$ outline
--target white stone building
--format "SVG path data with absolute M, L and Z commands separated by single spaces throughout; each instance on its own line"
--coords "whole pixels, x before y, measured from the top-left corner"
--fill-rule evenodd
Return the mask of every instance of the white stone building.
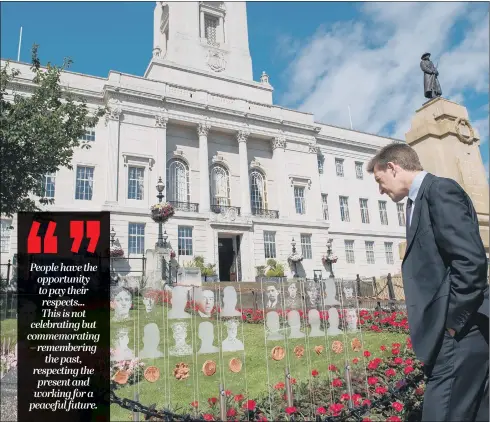
M 112 225 L 126 256 L 137 257 L 156 244 L 158 225 L 149 218 L 149 207 L 157 202 L 155 185 L 160 176 L 166 185 L 166 199 L 174 203 L 177 213 L 164 227 L 181 263 L 202 254 L 208 263 L 215 263 L 222 280 L 230 280 L 230 267 L 235 268 L 237 280 L 254 281 L 257 266 L 264 265 L 269 256 L 286 265 L 293 237 L 304 258 L 302 271 L 311 278 L 314 270 L 323 270 L 323 278 L 329 274 L 322 263 L 328 238 L 333 238 L 333 251 L 339 258 L 334 271 L 338 277 L 376 276 L 399 272 L 401 263 L 398 250 L 405 233 L 403 203 L 398 208 L 389 198 L 381 196 L 373 179 L 364 171 L 365 164 L 379 148 L 394 140 L 318 123 L 312 114 L 286 109 L 272 103 L 273 89 L 265 72 L 259 82 L 253 81 L 251 55 L 249 51 L 245 3 L 201 2 L 156 3 L 154 15 L 154 36 L 153 57 L 143 77 L 111 71 L 106 79 L 67 71 L 62 78 L 63 83 L 94 108 L 107 105 L 109 112 L 84 138 L 92 148 L 76 150 L 72 170 L 64 168 L 45 179 L 47 197 L 55 198 L 55 204 L 45 208 L 57 211 L 110 210 Z M 16 252 L 16 221 L 3 218 L 1 236 L 2 264 Z M 18 90 L 28 92 L 32 77 L 28 64 L 13 62 L 11 66 L 20 70 Z M 128 261 L 133 271 L 142 262 L 136 259 Z

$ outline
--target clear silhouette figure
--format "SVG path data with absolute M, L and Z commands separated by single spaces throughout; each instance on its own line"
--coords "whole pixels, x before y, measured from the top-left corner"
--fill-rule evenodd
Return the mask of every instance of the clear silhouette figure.
M 237 301 L 237 294 L 235 288 L 232 286 L 228 286 L 223 289 L 223 307 L 221 311 L 221 316 L 226 317 L 242 316 L 242 313 L 236 309 Z
M 190 313 L 185 312 L 185 308 L 187 301 L 188 289 L 184 286 L 175 286 L 172 288 L 171 301 L 172 309 L 168 313 L 168 319 L 186 319 L 191 317 Z
M 338 328 L 339 326 L 339 316 L 338 311 L 336 308 L 332 307 L 328 310 L 328 318 L 329 326 L 327 330 L 327 334 L 333 336 L 341 334 L 343 332 Z
M 332 305 L 338 305 L 341 303 L 336 300 L 336 292 L 335 279 L 333 278 L 328 278 L 323 280 L 323 304 L 331 306 Z
M 227 337 L 223 340 L 222 345 L 222 352 L 231 352 L 244 350 L 244 343 L 237 338 L 238 332 L 238 327 L 239 323 L 236 319 L 226 320 L 225 325 L 227 329 Z
M 266 314 L 266 326 L 268 333 L 267 340 L 284 340 L 284 335 L 279 331 L 281 330 L 280 323 L 279 314 L 275 311 L 271 311 Z
M 201 346 L 197 354 L 202 354 L 219 353 L 219 347 L 213 345 L 214 339 L 214 327 L 212 323 L 208 321 L 199 323 L 198 334 L 199 338 L 201 341 Z
M 143 343 L 144 347 L 140 350 L 139 355 L 140 358 L 150 358 L 150 359 L 162 357 L 163 353 L 157 349 L 160 342 L 160 334 L 159 329 L 156 323 L 150 323 L 144 326 Z
M 129 330 L 126 328 L 120 328 L 116 333 L 114 345 L 115 346 L 113 355 L 111 357 L 111 361 L 119 361 L 130 360 L 134 358 L 134 354 L 132 350 L 128 347 L 129 343 Z
M 311 309 L 308 313 L 308 319 L 311 329 L 309 335 L 309 337 L 323 337 L 325 333 L 324 332 L 320 327 L 321 325 L 320 314 L 318 310 L 316 309 Z
M 169 349 L 169 355 L 174 356 L 184 356 L 192 354 L 192 346 L 186 343 L 188 324 L 185 322 L 174 322 L 171 326 L 173 333 L 173 337 L 176 345 Z
M 293 339 L 302 338 L 305 336 L 305 333 L 301 331 L 301 323 L 299 311 L 293 310 L 287 314 L 287 320 L 288 324 L 291 329 L 290 333 L 288 337 Z

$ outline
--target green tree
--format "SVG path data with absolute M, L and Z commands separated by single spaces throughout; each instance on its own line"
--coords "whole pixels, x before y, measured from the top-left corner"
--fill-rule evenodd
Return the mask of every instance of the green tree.
M 79 148 L 90 148 L 87 144 L 79 141 L 87 129 L 95 127 L 100 117 L 105 113 L 105 109 L 99 108 L 94 112 L 89 110 L 84 100 L 74 97 L 60 82 L 61 73 L 70 67 L 71 61 L 66 58 L 62 66 L 56 66 L 49 63 L 43 69 L 37 54 L 38 46 L 34 45 L 32 49 L 32 62 L 31 69 L 34 75 L 32 92 L 28 94 L 16 92 L 19 81 L 19 70 L 11 69 L 8 62 L 0 69 L 0 155 L 2 162 L 0 169 L 1 213 L 8 216 L 20 211 L 35 211 L 40 209 L 38 205 L 54 203 L 53 199 L 44 198 L 42 182 L 45 175 L 56 171 L 61 167 L 70 168 L 74 149 Z

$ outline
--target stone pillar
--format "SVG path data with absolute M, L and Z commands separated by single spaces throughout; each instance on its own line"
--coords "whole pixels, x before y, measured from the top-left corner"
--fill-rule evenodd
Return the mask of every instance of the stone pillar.
M 316 144 L 316 142 L 314 142 L 309 145 L 309 153 L 310 157 L 308 165 L 311 165 L 313 169 L 315 169 L 314 173 L 315 175 L 312 179 L 311 188 L 311 196 L 307 204 L 307 211 L 310 216 L 317 220 L 323 220 L 323 207 L 321 197 L 321 193 L 320 176 L 318 170 L 318 158 L 319 148 Z M 312 212 L 308 212 L 309 208 Z
M 118 200 L 119 161 L 119 148 L 120 126 L 120 118 L 122 111 L 121 102 L 116 99 L 110 99 L 108 105 L 108 110 L 106 116 L 106 125 L 108 129 L 106 180 L 106 198 L 105 203 L 111 205 L 117 204 Z
M 275 173 L 275 189 L 277 197 L 277 205 L 280 218 L 284 218 L 289 216 L 290 208 L 287 203 L 287 199 L 284 193 L 289 192 L 286 188 L 287 185 L 285 173 L 285 155 L 286 139 L 283 134 L 280 134 L 272 140 L 273 158 Z M 294 200 L 290 198 L 292 202 Z
M 201 9 L 200 14 L 200 38 L 201 40 L 205 38 L 206 38 L 205 29 L 205 22 L 204 13 Z
M 477 213 L 483 242 L 488 254 L 489 246 L 489 187 L 479 148 L 479 134 L 470 124 L 467 109 L 461 105 L 440 97 L 427 102 L 417 111 L 412 119 L 410 131 L 406 134 L 406 142 L 415 149 L 425 170 L 435 175 L 454 179 L 462 186 L 471 198 Z
M 156 158 L 155 163 L 156 171 L 154 183 L 155 185 L 157 182 L 159 177 L 161 177 L 163 182 L 166 187 L 167 185 L 166 177 L 167 175 L 166 171 L 167 167 L 167 129 L 168 117 L 166 109 L 162 109 L 160 114 L 155 116 L 155 125 L 157 129 L 156 148 Z
M 199 162 L 200 184 L 200 201 L 199 208 L 201 212 L 208 212 L 210 209 L 210 183 L 209 174 L 208 151 L 208 135 L 210 128 L 209 122 L 204 122 L 199 124 L 197 130 L 199 138 Z
M 247 140 L 249 135 L 249 131 L 245 130 L 237 133 L 237 140 L 239 144 L 240 177 L 241 199 L 241 209 L 242 215 L 251 215 L 250 192 L 250 188 L 248 166 L 247 144 Z
M 153 46 L 154 50 L 160 48 L 164 47 L 160 44 L 161 36 L 161 26 L 163 15 L 163 13 L 162 2 L 158 1 L 156 1 L 154 12 L 154 25 Z

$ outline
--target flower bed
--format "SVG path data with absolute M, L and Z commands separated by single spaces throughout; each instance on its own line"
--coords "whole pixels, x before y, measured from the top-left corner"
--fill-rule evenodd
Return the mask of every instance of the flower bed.
M 153 205 L 150 209 L 150 213 L 152 220 L 158 223 L 164 223 L 170 219 L 175 213 L 174 207 L 169 203 L 160 203 Z
M 422 378 L 422 364 L 415 359 L 410 340 L 407 336 L 406 344 L 394 343 L 390 346 L 382 345 L 379 352 L 382 357 L 373 357 L 370 351 L 365 350 L 362 358 L 353 358 L 351 365 L 351 396 L 348 391 L 347 381 L 343 375 L 344 371 L 333 365 L 328 366 L 328 374 L 320 374 L 315 368 L 311 372 L 311 380 L 304 382 L 298 382 L 292 377 L 293 406 L 288 406 L 285 383 L 280 382 L 270 387 L 270 394 L 251 400 L 240 394 L 235 395 L 230 391 L 225 391 L 228 418 L 232 420 L 277 421 L 289 421 L 293 415 L 296 420 L 309 420 L 328 417 L 347 417 L 349 412 L 349 399 L 364 417 L 363 421 L 382 420 L 397 422 L 413 417 L 421 411 L 425 384 L 419 383 L 405 392 L 402 399 L 394 398 L 389 392 L 392 385 L 399 387 L 408 380 Z M 190 406 L 194 413 L 209 421 L 219 420 L 219 399 L 212 397 L 205 403 L 191 402 Z

